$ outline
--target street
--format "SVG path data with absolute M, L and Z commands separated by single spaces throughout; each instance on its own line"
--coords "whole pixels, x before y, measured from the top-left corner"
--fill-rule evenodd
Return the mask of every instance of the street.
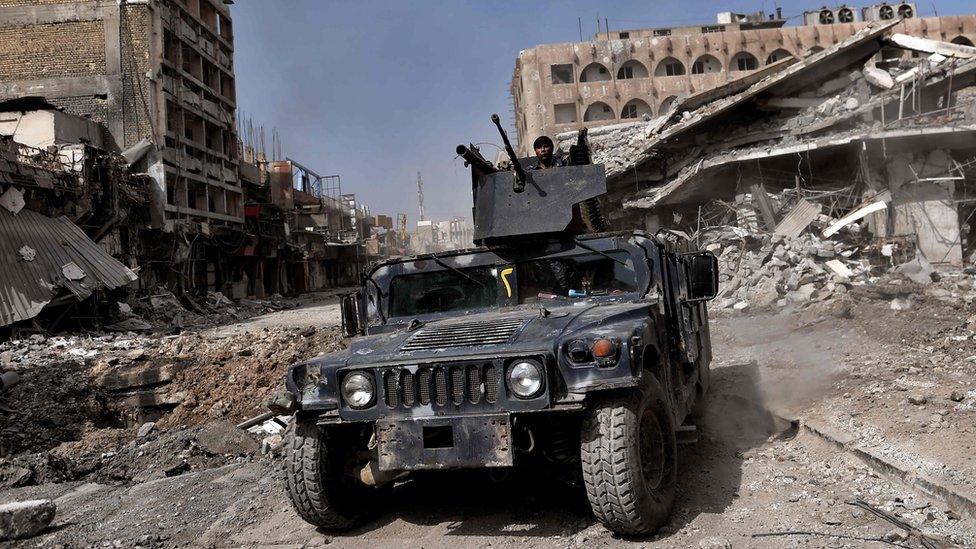
M 171 477 L 158 475 L 147 481 L 100 478 L 96 469 L 74 481 L 9 488 L 0 492 L 0 499 L 52 498 L 58 506 L 58 515 L 50 531 L 21 545 L 47 547 L 110 543 L 127 547 L 222 546 L 275 547 L 361 546 L 486 547 L 560 547 L 619 546 L 633 542 L 646 547 L 761 547 L 806 546 L 859 547 L 872 544 L 917 547 L 919 542 L 897 527 L 851 503 L 860 500 L 890 512 L 933 538 L 971 545 L 974 522 L 905 482 L 895 481 L 853 454 L 770 412 L 802 419 L 839 413 L 842 405 L 831 400 L 863 385 L 844 357 L 893 349 L 890 337 L 869 329 L 878 311 L 870 300 L 856 304 L 853 317 L 802 325 L 801 315 L 724 316 L 713 321 L 715 358 L 709 406 L 696 443 L 679 446 L 679 493 L 670 522 L 652 538 L 632 540 L 615 537 L 592 519 L 583 491 L 537 469 L 490 475 L 482 471 L 429 474 L 398 484 L 376 519 L 352 532 L 337 534 L 317 530 L 298 519 L 284 495 L 273 455 L 260 455 L 257 442 L 238 432 L 225 420 L 206 420 L 186 431 L 177 426 L 160 431 L 157 440 L 137 443 L 143 453 L 159 452 L 154 461 L 165 462 L 164 452 L 186 453 L 186 447 L 199 447 L 203 458 L 188 471 Z M 258 329 L 293 322 L 295 315 L 328 314 L 335 305 L 318 303 L 309 308 L 275 312 L 252 321 Z M 953 437 L 960 444 L 973 438 L 971 406 L 953 413 Z M 960 474 L 968 476 L 972 458 L 960 452 Z M 112 458 L 102 456 L 101 468 L 112 468 Z M 124 432 L 135 438 L 134 428 Z

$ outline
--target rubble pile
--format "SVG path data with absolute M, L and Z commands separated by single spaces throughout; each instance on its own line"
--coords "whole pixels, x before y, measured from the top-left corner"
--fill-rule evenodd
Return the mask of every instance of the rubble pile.
M 296 300 L 286 300 L 279 294 L 275 294 L 266 299 L 240 299 L 235 302 L 220 292 L 209 291 L 203 299 L 195 299 L 188 294 L 183 294 L 181 299 L 165 288 L 156 288 L 146 296 L 133 299 L 131 303 L 119 303 L 117 312 L 118 322 L 105 328 L 112 331 L 167 330 L 177 331 L 185 328 L 210 326 L 223 324 L 296 307 Z
M 258 451 L 258 442 L 233 426 L 265 411 L 268 394 L 279 385 L 289 364 L 338 349 L 342 342 L 337 326 L 300 328 L 275 327 L 226 337 L 207 331 L 154 336 L 131 333 L 112 333 L 49 338 L 39 335 L 0 344 L 1 369 L 19 374 L 20 382 L 4 394 L 6 411 L 0 414 L 0 485 L 17 485 L 88 478 L 126 480 L 175 475 L 196 468 L 220 465 Z
M 719 224 L 702 228 L 695 235 L 702 247 L 718 255 L 720 268 L 720 292 L 713 309 L 766 310 L 787 307 L 801 307 L 842 297 L 856 287 L 874 284 L 890 273 L 898 273 L 916 283 L 927 284 L 940 277 L 922 255 L 917 255 L 910 243 L 893 240 L 886 242 L 868 237 L 865 227 L 866 221 L 848 223 L 829 237 L 823 237 L 824 232 L 839 220 L 825 214 L 817 214 L 799 234 L 778 234 L 779 230 L 762 230 L 758 221 L 759 214 L 753 209 L 753 194 L 747 193 L 738 196 L 733 204 L 716 201 L 710 208 L 724 210 L 725 214 L 718 214 Z M 775 195 L 766 193 L 768 201 L 774 208 L 787 211 L 801 200 L 796 190 L 787 190 Z M 892 309 L 907 305 L 896 297 L 892 300 Z M 701 217 L 708 220 L 710 214 L 706 210 Z

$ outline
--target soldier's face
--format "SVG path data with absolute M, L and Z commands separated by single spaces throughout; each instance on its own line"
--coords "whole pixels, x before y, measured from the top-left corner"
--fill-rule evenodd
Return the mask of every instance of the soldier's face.
M 548 144 L 543 144 L 534 149 L 537 157 L 542 158 L 548 158 L 552 156 L 553 148 Z

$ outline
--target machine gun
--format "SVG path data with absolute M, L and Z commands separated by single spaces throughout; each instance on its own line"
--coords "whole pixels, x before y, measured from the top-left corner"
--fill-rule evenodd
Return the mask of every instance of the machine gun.
M 456 153 L 463 158 L 466 167 L 470 166 L 472 169 L 477 170 L 484 174 L 489 174 L 494 173 L 498 170 L 480 154 L 480 151 L 472 144 L 466 145 L 460 144 L 456 148 Z
M 576 144 L 571 146 L 569 155 L 570 159 L 569 165 L 584 165 L 592 163 L 591 156 L 589 147 L 587 141 L 587 128 L 583 128 L 579 130 Z
M 519 160 L 517 155 L 512 146 L 504 129 L 501 125 L 499 116 L 496 114 L 491 114 L 491 121 L 495 124 L 500 134 L 504 144 L 506 152 L 511 160 L 513 168 L 515 172 L 515 180 L 513 184 L 513 191 L 517 193 L 523 192 L 525 188 L 526 174 Z

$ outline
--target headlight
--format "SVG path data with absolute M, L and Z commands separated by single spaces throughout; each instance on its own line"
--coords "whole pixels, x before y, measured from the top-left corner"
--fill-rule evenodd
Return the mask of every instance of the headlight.
M 508 385 L 511 391 L 517 396 L 521 398 L 531 398 L 539 394 L 543 387 L 543 374 L 541 366 L 534 362 L 526 361 L 519 361 L 510 367 L 508 377 Z
M 364 408 L 370 405 L 373 401 L 375 393 L 375 387 L 371 376 L 363 372 L 354 372 L 345 376 L 343 380 L 341 389 L 343 398 L 352 408 Z

